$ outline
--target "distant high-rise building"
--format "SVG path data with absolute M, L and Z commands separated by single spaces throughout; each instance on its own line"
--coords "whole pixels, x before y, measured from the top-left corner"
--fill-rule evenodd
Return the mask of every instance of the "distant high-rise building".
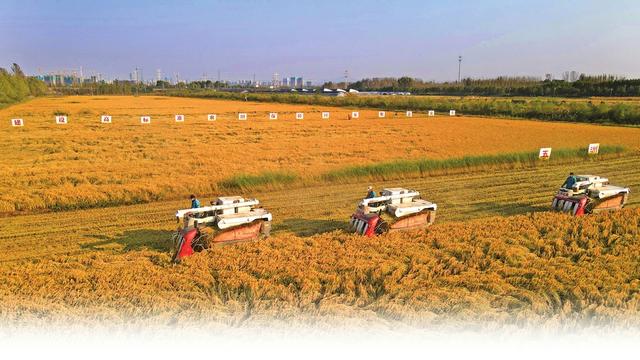
M 279 87 L 280 85 L 280 80 L 279 75 L 276 71 L 275 73 L 273 73 L 271 85 L 274 87 Z
M 288 84 L 288 79 L 287 77 L 283 77 L 282 80 L 282 86 L 286 87 L 290 84 Z
M 297 87 L 302 88 L 303 86 L 303 79 L 302 77 L 298 77 L 295 82 L 296 86 Z
M 306 87 L 310 87 L 312 86 L 312 82 L 310 81 L 306 81 L 305 84 Z
M 289 78 L 289 86 L 291 87 L 295 87 L 296 85 L 296 77 L 294 76 Z
M 565 71 L 562 77 L 564 81 L 569 82 L 574 82 L 578 80 L 579 80 L 580 75 L 578 72 L 574 71 Z

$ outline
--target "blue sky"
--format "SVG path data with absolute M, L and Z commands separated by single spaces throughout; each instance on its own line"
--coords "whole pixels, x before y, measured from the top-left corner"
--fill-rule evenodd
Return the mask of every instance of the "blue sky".
M 352 80 L 364 77 L 409 75 L 429 80 L 454 80 L 457 76 L 457 55 L 463 55 L 462 76 L 487 77 L 502 75 L 526 75 L 541 76 L 549 72 L 558 77 L 565 69 L 588 73 L 609 73 L 640 78 L 640 1 L 348 1 L 106 1 L 57 1 L 3 0 L 0 4 L 0 66 L 7 67 L 13 62 L 19 63 L 28 72 L 84 68 L 86 73 L 97 71 L 109 77 L 126 78 L 136 66 L 144 69 L 145 78 L 152 78 L 160 68 L 167 77 L 179 72 L 181 78 L 198 79 L 205 73 L 214 80 L 219 69 L 223 79 L 259 79 L 268 80 L 275 71 L 283 75 L 301 75 L 314 81 L 339 80 L 347 69 Z

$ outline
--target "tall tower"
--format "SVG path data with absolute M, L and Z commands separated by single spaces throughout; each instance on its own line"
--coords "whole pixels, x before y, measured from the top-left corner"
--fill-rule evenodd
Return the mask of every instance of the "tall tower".
M 458 75 L 458 83 L 460 83 L 461 79 L 461 68 L 462 56 L 459 56 L 458 59 L 459 64 Z
M 346 70 L 344 71 L 344 75 L 345 91 L 348 87 L 348 79 L 349 73 L 348 75 L 348 70 Z
M 161 81 L 162 79 L 162 74 L 161 69 L 157 69 L 156 72 L 156 81 Z
M 280 85 L 279 82 L 279 74 L 276 72 L 274 72 L 272 78 L 272 86 L 274 87 L 278 87 Z

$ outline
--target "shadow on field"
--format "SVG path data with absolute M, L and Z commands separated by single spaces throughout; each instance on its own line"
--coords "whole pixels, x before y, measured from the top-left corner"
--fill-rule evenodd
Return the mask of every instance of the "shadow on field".
M 289 231 L 293 233 L 297 236 L 303 237 L 330 232 L 341 229 L 346 229 L 348 225 L 347 221 L 326 220 L 310 219 L 297 219 L 286 219 L 281 223 L 274 225 L 274 231 Z
M 171 243 L 172 231 L 158 230 L 133 230 L 126 231 L 121 235 L 113 237 L 109 237 L 101 234 L 95 235 L 86 235 L 86 237 L 99 240 L 94 242 L 82 244 L 80 248 L 96 250 L 102 250 L 117 245 L 121 246 L 124 252 L 136 250 L 141 250 L 146 249 L 160 251 L 169 251 L 172 245 Z
M 522 214 L 545 211 L 549 211 L 551 208 L 544 206 L 535 206 L 530 204 L 514 203 L 498 203 L 489 201 L 475 204 L 473 204 L 474 211 L 485 214 L 485 215 L 496 216 L 523 215 Z

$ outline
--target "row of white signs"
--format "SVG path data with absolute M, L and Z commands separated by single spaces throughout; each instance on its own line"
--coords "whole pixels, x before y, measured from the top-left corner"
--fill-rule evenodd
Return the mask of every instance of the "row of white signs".
M 544 160 L 548 160 L 551 156 L 552 148 L 540 148 L 539 153 L 539 158 Z M 598 143 L 593 143 L 588 145 L 588 154 L 598 154 L 599 152 L 599 148 L 600 144 Z
M 68 117 L 63 115 L 57 115 L 55 118 L 56 124 L 68 124 Z M 11 119 L 12 126 L 24 126 L 24 119 Z M 101 123 L 112 123 L 112 116 L 108 115 L 101 115 Z M 141 116 L 139 121 L 143 124 L 147 124 L 151 123 L 151 116 Z M 238 120 L 248 120 L 248 113 L 238 113 Z M 175 122 L 184 122 L 186 116 L 182 115 L 175 115 Z M 207 114 L 207 121 L 215 121 L 217 118 L 217 114 Z M 359 112 L 355 111 L 349 115 L 349 119 L 359 119 Z M 273 112 L 269 114 L 269 120 L 278 120 L 278 113 Z M 298 121 L 304 119 L 304 113 L 300 112 L 295 113 L 295 117 Z M 322 119 L 330 119 L 330 112 L 322 112 Z M 384 111 L 378 111 L 378 118 L 386 118 L 386 112 Z M 413 112 L 411 111 L 406 111 L 406 117 L 413 117 Z M 432 110 L 428 111 L 428 116 L 435 116 L 435 111 Z M 455 110 L 450 110 L 449 115 L 451 116 L 455 116 Z

